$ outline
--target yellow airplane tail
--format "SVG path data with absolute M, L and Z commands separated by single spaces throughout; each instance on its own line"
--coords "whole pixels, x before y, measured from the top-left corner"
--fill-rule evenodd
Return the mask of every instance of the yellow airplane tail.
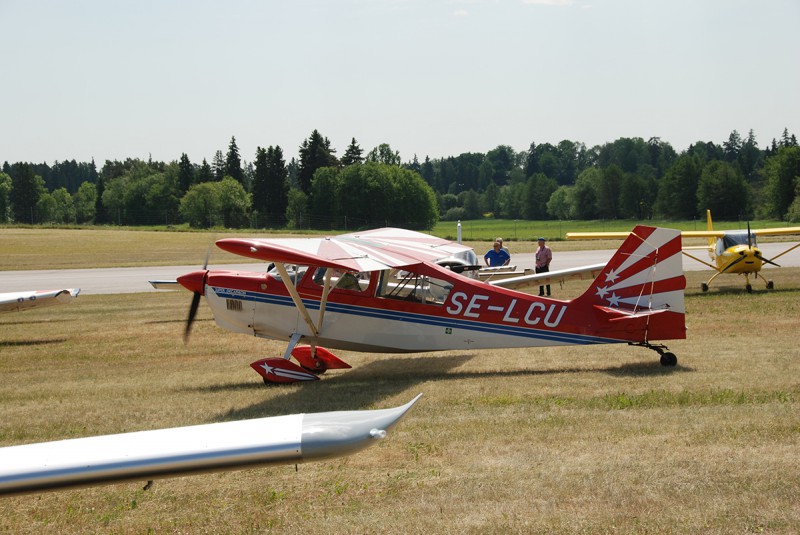
M 713 231 L 713 226 L 712 221 L 711 210 L 707 208 L 707 229 L 709 232 Z M 713 250 L 715 243 L 715 238 L 709 236 L 708 241 L 708 245 L 709 249 Z

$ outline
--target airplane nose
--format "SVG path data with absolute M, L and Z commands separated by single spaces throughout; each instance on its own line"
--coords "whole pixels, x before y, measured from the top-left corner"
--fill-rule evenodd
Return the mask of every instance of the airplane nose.
M 207 270 L 199 270 L 181 276 L 177 278 L 177 282 L 188 290 L 197 294 L 204 295 L 205 278 L 208 272 Z

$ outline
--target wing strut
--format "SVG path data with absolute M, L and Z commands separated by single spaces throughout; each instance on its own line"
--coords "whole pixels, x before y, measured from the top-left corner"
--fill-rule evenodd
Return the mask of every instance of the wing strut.
M 327 299 L 329 294 L 331 290 L 331 280 L 333 269 L 327 269 L 325 273 L 323 292 L 321 297 L 320 304 L 319 316 L 317 326 L 317 332 L 322 329 L 322 324 L 324 315 L 326 308 Z
M 311 331 L 314 337 L 318 337 L 318 330 L 310 316 L 301 298 L 288 273 L 284 263 L 275 262 L 275 267 L 279 273 L 283 282 L 289 293 L 295 305 Z

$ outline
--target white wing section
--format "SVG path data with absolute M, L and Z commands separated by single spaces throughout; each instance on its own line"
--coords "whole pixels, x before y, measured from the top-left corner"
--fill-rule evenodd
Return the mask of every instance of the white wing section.
M 39 307 L 50 306 L 60 304 L 68 304 L 79 294 L 80 288 L 75 289 L 45 290 L 4 293 L 0 293 L 0 312 L 15 312 L 32 308 Z
M 570 280 L 574 280 L 595 279 L 606 265 L 602 263 L 536 274 L 533 274 L 488 281 L 488 284 L 495 286 L 514 289 L 519 289 L 538 284 L 553 284 L 559 282 Z
M 422 262 L 434 262 L 453 257 L 459 258 L 474 257 L 474 253 L 470 247 L 415 231 L 393 228 L 384 228 L 369 231 L 322 238 L 290 238 L 284 239 L 238 238 L 223 239 L 216 242 L 219 247 L 234 254 L 278 263 L 333 267 L 354 271 L 365 272 L 411 265 Z

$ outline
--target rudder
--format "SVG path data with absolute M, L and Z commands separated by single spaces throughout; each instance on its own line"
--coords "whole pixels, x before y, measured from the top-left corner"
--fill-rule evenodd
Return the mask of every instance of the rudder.
M 686 283 L 682 268 L 681 245 L 681 233 L 677 230 L 644 226 L 635 226 L 630 234 L 603 269 L 593 283 L 580 299 L 587 300 L 595 306 L 614 309 L 630 314 L 645 312 L 655 312 L 668 310 L 681 315 L 685 314 L 684 293 Z

